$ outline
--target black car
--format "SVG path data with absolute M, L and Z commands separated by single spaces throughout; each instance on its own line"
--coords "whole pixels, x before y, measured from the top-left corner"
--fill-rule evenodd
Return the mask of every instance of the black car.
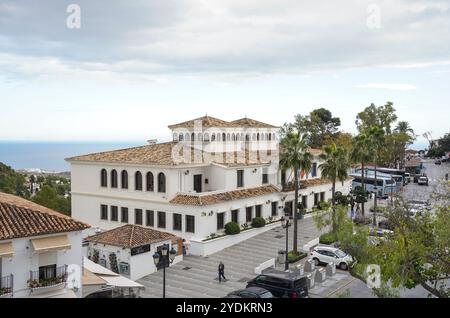
M 261 299 L 270 298 L 274 298 L 272 293 L 269 291 L 263 288 L 257 287 L 250 287 L 242 290 L 238 290 L 230 293 L 224 298 L 263 298 Z
M 441 165 L 441 160 L 436 160 L 435 163 L 437 165 Z
M 280 298 L 308 298 L 308 294 L 307 279 L 305 275 L 300 275 L 293 273 L 288 273 L 281 271 L 271 270 L 256 277 L 247 283 L 247 288 L 254 287 L 260 287 L 265 289 L 271 292 L 275 297 Z

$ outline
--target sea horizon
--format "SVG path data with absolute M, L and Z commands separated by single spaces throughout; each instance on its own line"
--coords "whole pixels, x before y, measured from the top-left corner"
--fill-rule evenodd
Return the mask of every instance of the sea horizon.
M 72 140 L 66 141 L 36 141 L 14 140 L 0 140 L 0 161 L 16 170 L 24 170 L 37 169 L 52 172 L 65 172 L 70 171 L 70 164 L 64 158 L 92 153 L 121 149 L 145 145 L 147 141 L 76 141 Z

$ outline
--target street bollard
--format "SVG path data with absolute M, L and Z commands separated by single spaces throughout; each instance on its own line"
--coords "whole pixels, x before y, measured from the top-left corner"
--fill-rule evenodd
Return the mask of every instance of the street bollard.
M 306 272 L 310 272 L 310 273 L 314 271 L 315 269 L 315 263 L 313 259 L 309 259 L 305 262 L 305 266 L 304 269 Z
M 326 267 L 326 275 L 330 277 L 333 277 L 336 273 L 336 265 L 332 262 L 330 263 L 328 263 Z
M 317 270 L 315 276 L 315 281 L 319 283 L 323 283 L 326 279 L 326 272 L 324 268 L 320 268 L 322 269 Z
M 307 275 L 307 279 L 308 287 L 309 290 L 314 288 L 315 284 L 315 272 L 312 273 Z
M 303 276 L 304 274 L 304 265 L 300 264 L 299 263 L 296 267 L 296 270 L 297 274 Z

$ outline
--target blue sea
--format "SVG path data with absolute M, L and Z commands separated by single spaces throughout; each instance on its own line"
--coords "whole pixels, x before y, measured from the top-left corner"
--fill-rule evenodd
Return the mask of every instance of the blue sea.
M 26 142 L 0 141 L 0 162 L 10 166 L 15 169 L 39 169 L 48 171 L 61 172 L 70 170 L 70 165 L 64 159 L 69 157 L 97 152 L 120 149 L 137 146 L 145 145 L 145 141 L 140 142 L 136 141 L 124 142 Z

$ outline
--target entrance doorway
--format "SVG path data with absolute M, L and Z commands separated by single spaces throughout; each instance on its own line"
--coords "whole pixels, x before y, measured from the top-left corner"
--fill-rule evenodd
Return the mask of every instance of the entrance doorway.
M 194 175 L 194 191 L 196 191 L 198 193 L 202 192 L 202 176 L 201 174 L 199 175 Z

